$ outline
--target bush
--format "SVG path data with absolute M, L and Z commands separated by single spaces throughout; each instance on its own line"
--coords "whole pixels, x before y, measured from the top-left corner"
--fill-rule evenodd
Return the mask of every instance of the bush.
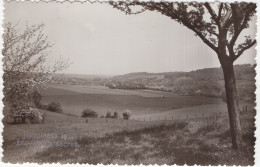
M 131 114 L 130 110 L 125 110 L 123 113 L 123 119 L 129 120 L 128 119 L 130 118 Z
M 114 114 L 113 118 L 118 119 L 119 116 L 117 112 L 114 112 Z
M 98 116 L 98 114 L 94 111 L 90 109 L 86 108 L 88 109 L 83 110 L 81 117 L 95 118 L 99 117 Z
M 107 112 L 106 117 L 107 118 L 112 118 L 112 116 L 110 112 Z
M 14 124 L 24 123 L 28 124 L 35 123 L 44 123 L 45 117 L 46 117 L 46 113 L 44 113 L 40 112 L 37 108 L 31 108 L 29 105 L 25 104 L 22 103 L 22 104 L 16 107 L 11 109 L 13 111 L 12 114 L 14 116 L 21 116 L 20 118 L 14 117 Z
M 42 113 L 35 108 L 30 108 L 29 111 L 28 111 L 24 113 L 21 114 L 24 116 L 24 123 L 31 124 L 31 123 L 36 124 L 40 124 L 44 123 L 45 117 L 46 117 L 46 113 Z
M 101 118 L 105 118 L 105 116 L 103 114 L 99 117 Z
M 48 111 L 61 113 L 63 110 L 61 107 L 60 103 L 54 102 L 52 102 L 48 104 L 47 109 Z

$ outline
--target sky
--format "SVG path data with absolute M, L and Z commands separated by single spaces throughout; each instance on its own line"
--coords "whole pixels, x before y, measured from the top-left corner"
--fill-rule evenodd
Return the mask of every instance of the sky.
M 44 34 L 48 36 L 49 41 L 54 44 L 50 51 L 49 57 L 48 61 L 53 61 L 59 58 L 68 59 L 72 63 L 63 73 L 79 74 L 118 75 L 135 72 L 151 72 L 156 73 L 161 72 L 188 71 L 205 68 L 216 67 L 221 67 L 216 54 L 198 37 L 190 30 L 160 13 L 149 11 L 136 15 L 127 15 L 107 4 L 93 3 L 71 3 L 67 2 L 63 3 L 49 2 L 51 3 L 41 2 L 36 3 L 28 2 L 17 2 L 13 1 L 9 2 L 5 1 L 4 22 L 11 22 L 18 25 L 20 29 L 24 28 L 26 23 L 29 25 L 45 23 Z M 255 63 L 256 50 L 252 47 L 236 60 L 235 64 Z M 244 34 L 255 34 L 256 30 L 255 24 Z

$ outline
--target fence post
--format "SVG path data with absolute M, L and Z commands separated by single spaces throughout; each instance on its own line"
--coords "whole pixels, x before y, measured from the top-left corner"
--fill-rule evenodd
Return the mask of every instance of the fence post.
M 107 120 L 106 118 L 106 122 L 107 124 Z
M 166 117 L 165 115 L 165 119 L 166 121 Z

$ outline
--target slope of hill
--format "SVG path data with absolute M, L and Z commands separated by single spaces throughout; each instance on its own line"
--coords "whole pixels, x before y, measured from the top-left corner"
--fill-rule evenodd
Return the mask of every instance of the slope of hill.
M 123 75 L 116 76 L 111 78 L 113 80 L 125 81 L 129 80 L 142 79 L 154 78 L 159 79 L 174 79 L 185 76 L 186 77 L 190 77 L 195 80 L 209 80 L 211 81 L 222 80 L 224 79 L 223 72 L 221 67 L 217 68 L 210 68 L 200 69 L 188 72 L 175 72 L 155 73 L 149 73 L 145 72 L 131 73 Z M 240 65 L 235 65 L 234 68 L 235 74 L 237 79 L 247 79 L 253 80 L 255 76 L 255 71 L 254 69 L 256 65 L 244 64 Z
M 177 72 L 155 73 L 148 73 L 144 72 L 127 74 L 113 77 L 109 81 L 106 85 L 110 88 L 119 89 L 149 89 L 165 91 L 171 91 L 183 95 L 204 95 L 209 96 L 220 97 L 222 92 L 224 89 L 224 81 L 223 72 L 221 68 L 207 68 L 194 71 L 186 72 Z M 237 82 L 237 87 L 240 93 L 247 96 L 251 95 L 253 99 L 255 87 L 254 80 L 256 74 L 254 69 L 256 65 L 245 64 L 241 65 L 235 65 L 234 69 Z M 245 91 L 245 85 L 250 87 L 246 87 L 251 91 Z

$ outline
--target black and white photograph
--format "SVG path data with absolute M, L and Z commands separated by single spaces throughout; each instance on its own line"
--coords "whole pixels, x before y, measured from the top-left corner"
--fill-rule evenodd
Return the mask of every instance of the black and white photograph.
M 190 165 L 215 166 L 222 165 L 251 166 L 255 165 L 256 121 L 256 59 L 257 9 L 258 3 L 248 1 L 216 2 L 142 1 L 71 2 L 43 1 L 4 1 L 3 19 L 2 52 L 3 103 L 2 162 L 11 164 L 26 163 L 47 164 L 45 163 L 108 165 Z

